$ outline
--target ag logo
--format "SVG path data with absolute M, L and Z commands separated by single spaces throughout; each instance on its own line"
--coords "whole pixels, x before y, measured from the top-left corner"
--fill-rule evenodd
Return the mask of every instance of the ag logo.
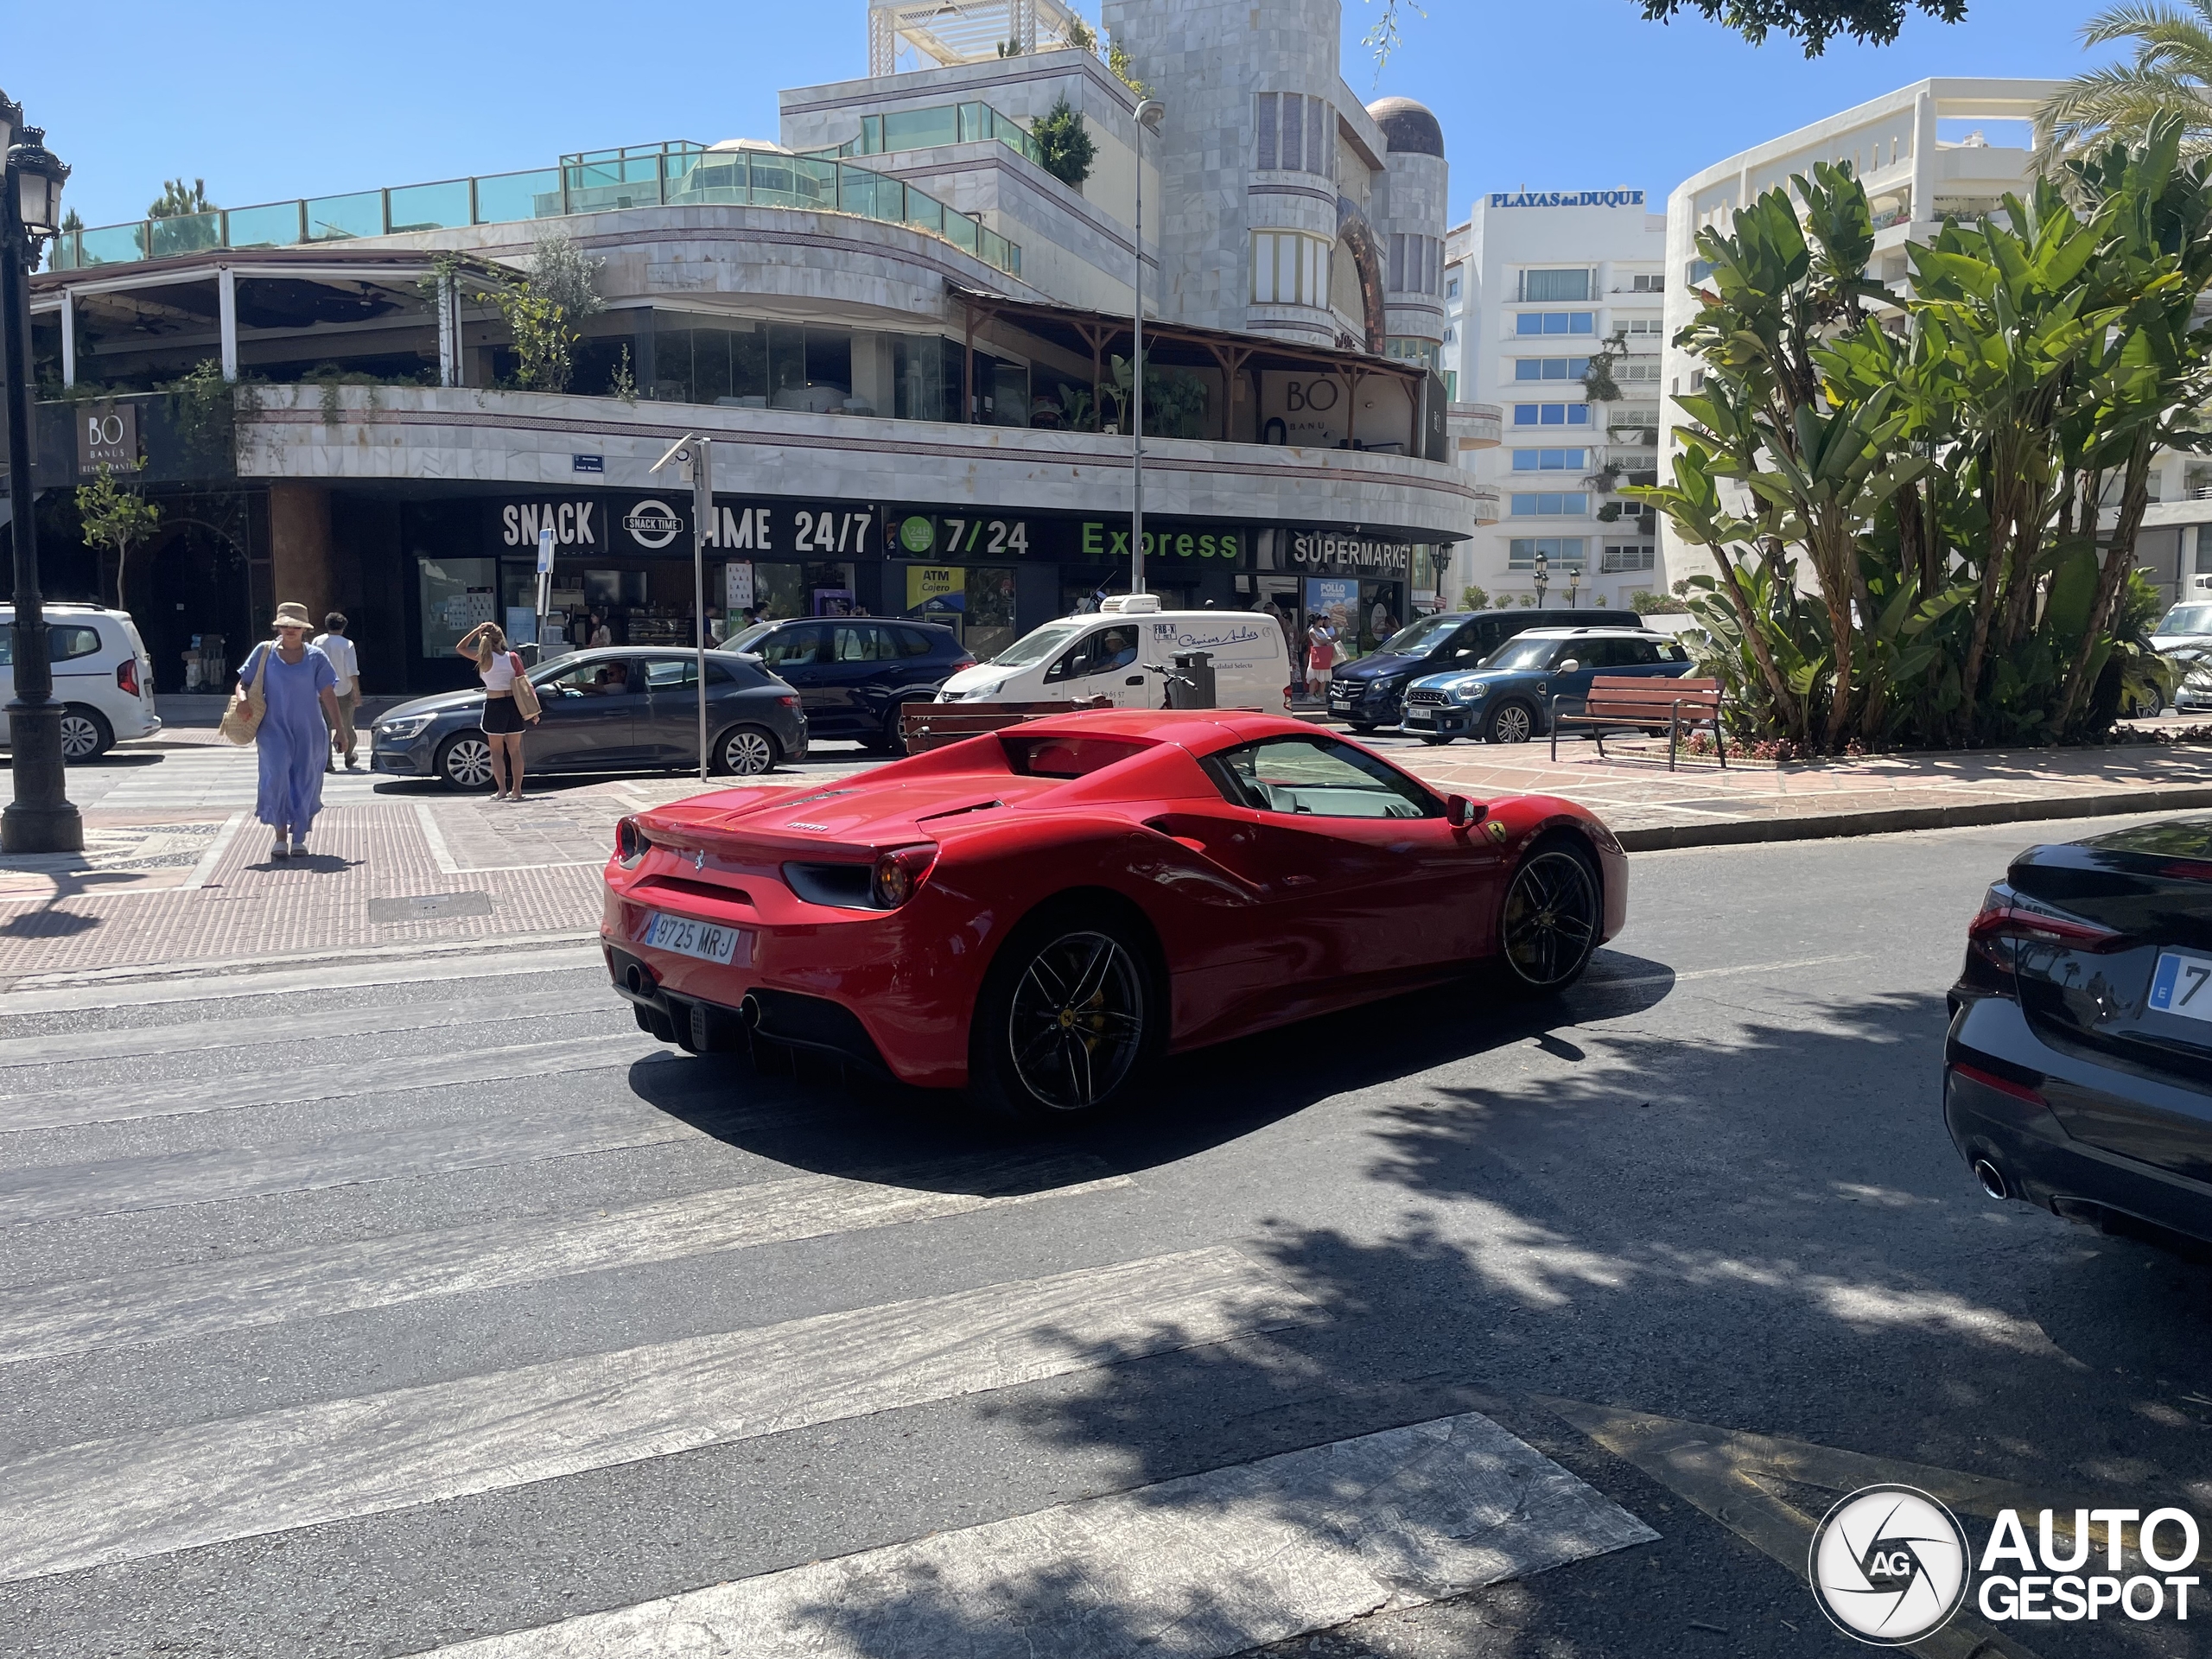
M 640 547 L 651 550 L 664 548 L 671 543 L 683 528 L 682 522 L 664 501 L 649 499 L 638 501 L 622 522 Z
M 1837 1503 L 1814 1533 L 1808 1563 L 1809 1582 L 1824 1612 L 1843 1632 L 1869 1644 L 1895 1647 L 1916 1643 L 1943 1626 L 1958 1610 L 1967 1593 L 1969 1548 L 1963 1529 L 1942 1503 L 1918 1490 L 1897 1484 L 1864 1488 Z
M 933 523 L 929 518 L 913 514 L 902 520 L 899 531 L 899 537 L 901 546 L 908 552 L 918 554 L 931 550 L 935 541 Z

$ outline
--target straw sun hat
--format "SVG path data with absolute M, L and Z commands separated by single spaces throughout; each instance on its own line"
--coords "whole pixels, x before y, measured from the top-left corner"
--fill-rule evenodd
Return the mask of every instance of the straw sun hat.
M 312 624 L 303 604 L 297 602 L 285 602 L 279 605 L 272 625 L 272 629 L 296 627 L 305 630 L 311 629 Z

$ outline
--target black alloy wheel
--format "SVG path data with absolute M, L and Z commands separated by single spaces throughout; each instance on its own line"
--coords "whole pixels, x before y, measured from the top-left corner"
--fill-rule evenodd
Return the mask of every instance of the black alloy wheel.
M 971 1087 L 977 1102 L 999 1116 L 1030 1122 L 1061 1121 L 1096 1112 L 1123 1097 L 1153 1045 L 1157 1003 L 1145 951 L 1135 929 L 1117 917 L 1064 911 L 1020 931 L 1001 954 L 979 998 L 971 1046 Z
M 1528 704 L 1516 701 L 1507 701 L 1495 705 L 1491 709 L 1486 724 L 1486 740 L 1491 743 L 1516 744 L 1529 742 L 1535 732 L 1534 713 Z
M 729 728 L 715 740 L 712 750 L 711 771 L 721 775 L 759 776 L 773 770 L 780 752 L 772 734 L 757 726 L 741 725 Z
M 437 775 L 446 787 L 462 792 L 475 792 L 490 786 L 493 781 L 490 746 L 481 730 L 464 730 L 445 740 L 436 752 L 435 766 Z
M 113 746 L 113 733 L 105 717 L 93 709 L 73 704 L 65 706 L 60 714 L 60 730 L 61 753 L 65 762 L 73 764 L 92 760 Z
M 1599 875 L 1588 855 L 1569 839 L 1559 838 L 1538 843 L 1516 870 L 1506 894 L 1500 925 L 1502 956 L 1510 985 L 1521 995 L 1546 995 L 1563 990 L 1580 976 L 1594 951 L 1604 919 Z

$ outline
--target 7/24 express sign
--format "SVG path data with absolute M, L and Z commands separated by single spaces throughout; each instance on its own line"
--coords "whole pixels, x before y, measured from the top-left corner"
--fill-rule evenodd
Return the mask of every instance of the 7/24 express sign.
M 887 538 L 893 557 L 1010 563 L 1042 559 L 1061 563 L 1114 563 L 1130 558 L 1130 524 L 1127 516 L 1072 517 L 949 512 L 893 508 L 887 517 Z M 1144 537 L 1147 557 L 1189 563 L 1217 562 L 1222 568 L 1248 568 L 1252 537 L 1244 525 L 1148 518 Z

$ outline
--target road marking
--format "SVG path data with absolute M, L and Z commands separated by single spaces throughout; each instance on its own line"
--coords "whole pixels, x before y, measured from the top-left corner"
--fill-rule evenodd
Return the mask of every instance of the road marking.
M 191 872 L 179 891 L 197 890 L 206 886 L 248 817 L 247 812 L 241 810 L 231 815 L 219 831 L 207 851 Z
M 1588 977 L 1585 982 L 1589 988 L 1599 990 L 1638 987 L 1653 984 L 1677 984 L 1710 978 L 1758 974 L 1775 974 L 1804 968 L 1872 959 L 1877 953 L 1856 952 L 1789 960 L 1623 977 Z
M 378 1058 L 369 1069 L 315 1068 L 312 1059 L 279 1071 L 231 1073 L 219 1079 L 191 1080 L 156 1089 L 125 1090 L 111 1084 L 31 1092 L 0 1106 L 0 1135 L 30 1133 L 60 1128 L 346 1099 L 414 1090 L 474 1086 L 608 1067 L 669 1052 L 633 1027 L 588 1037 Z
M 571 931 L 527 940 L 491 938 L 442 948 L 405 945 L 364 948 L 337 958 L 327 954 L 276 960 L 316 964 L 263 971 L 240 971 L 238 963 L 204 962 L 164 970 L 135 969 L 113 980 L 91 976 L 27 977 L 0 996 L 0 1018 L 56 1012 L 90 1012 L 102 1009 L 412 983 L 430 987 L 454 980 L 508 976 L 524 976 L 605 965 L 594 933 Z M 532 949 L 545 938 L 575 941 L 553 948 Z M 156 970 L 174 976 L 148 979 Z
M 1643 1522 L 1482 1415 L 1471 1413 L 1337 1442 L 843 1557 L 436 1649 L 437 1659 L 864 1659 L 893 1653 L 981 1659 L 1116 1659 L 1139 1653 L 1170 1659 L 1215 1659 L 1387 1609 L 1412 1606 L 1656 1539 Z
M 685 1122 L 626 1093 L 575 1105 L 517 1109 L 465 1100 L 434 1116 L 380 1128 L 184 1151 L 167 1151 L 94 1162 L 0 1170 L 0 1216 L 7 1225 L 21 1225 L 67 1217 L 143 1211 L 384 1182 L 392 1179 L 657 1146 L 709 1135 L 736 1120 L 760 1127 L 763 1115 L 735 1107 Z M 671 1058 L 642 1062 L 677 1085 L 713 1077 Z M 820 1116 L 819 1107 L 792 1106 L 789 1116 Z
M 60 1284 L 12 1287 L 0 1313 L 0 1361 L 181 1340 L 213 1332 L 288 1322 L 547 1280 L 1135 1187 L 1088 1155 L 1042 1162 L 1029 1157 L 903 1171 L 898 1185 L 837 1176 L 804 1175 L 701 1192 L 584 1217 L 531 1217 L 337 1244 L 318 1244 Z
M 169 1056 L 282 1042 L 348 1039 L 493 1022 L 500 1026 L 519 1020 L 623 1010 L 620 1001 L 601 987 L 582 992 L 533 995 L 524 1007 L 489 1001 L 458 1003 L 449 1001 L 337 1008 L 297 1015 L 239 1019 L 229 1017 L 103 1032 L 94 1040 L 80 1031 L 0 1039 L 0 1069 L 99 1061 L 151 1055 Z M 4 1108 L 0 1108 L 0 1128 L 7 1128 Z
M 1319 1310 L 1233 1249 L 1216 1248 L 577 1358 L 406 1389 L 122 1437 L 33 1454 L 0 1467 L 0 1581 L 33 1578 L 437 1502 L 1029 1382 L 1317 1319 Z
M 1809 1487 L 1837 1497 L 1867 1485 L 1895 1483 L 1919 1488 L 1955 1510 L 1993 1518 L 1999 1509 L 2055 1510 L 2065 1520 L 2084 1501 L 1942 1468 L 1575 1402 L 1548 1398 L 1540 1402 L 1787 1568 L 1799 1581 L 1805 1580 L 1813 1534 L 1830 1503 L 1824 1498 L 1808 1512 L 1793 1490 Z M 1933 1659 L 2037 1659 L 2031 1650 L 1962 1612 L 1936 1633 L 1913 1645 L 1913 1651 Z M 1808 1613 L 1815 1607 L 1809 1587 L 1805 1597 Z
M 428 804 L 417 802 L 413 808 L 420 829 L 437 867 L 442 874 L 451 876 L 461 874 L 452 856 L 442 830 Z

